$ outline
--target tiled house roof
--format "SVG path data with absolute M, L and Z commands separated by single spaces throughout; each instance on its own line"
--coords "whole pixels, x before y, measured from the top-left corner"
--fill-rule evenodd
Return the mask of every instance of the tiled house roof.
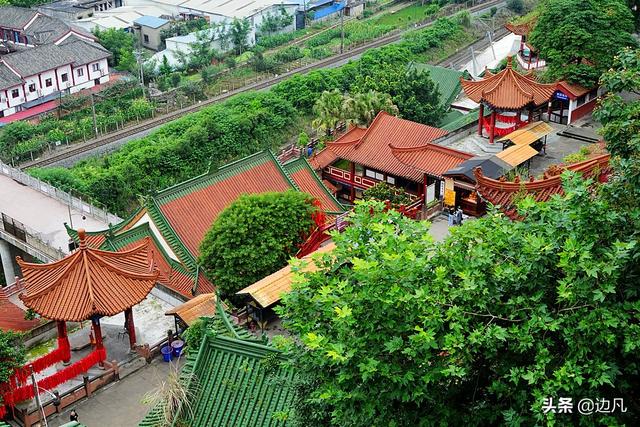
M 468 153 L 431 143 L 428 143 L 420 146 L 408 147 L 397 147 L 391 146 L 391 150 L 394 156 L 401 162 L 423 173 L 436 177 L 441 178 L 443 173 L 458 166 L 474 156 Z
M 196 261 L 200 242 L 221 211 L 238 198 L 241 194 L 293 190 L 304 191 L 319 199 L 326 213 L 345 212 L 343 208 L 321 182 L 304 159 L 292 161 L 283 166 L 269 151 L 263 151 L 213 171 L 181 183 L 160 192 L 154 196 L 146 199 L 145 205 L 129 218 L 107 230 L 87 233 L 88 246 L 111 250 L 122 250 L 148 237 L 154 250 L 154 260 L 160 271 L 158 282 L 189 298 L 196 294 L 214 292 L 214 286 L 198 269 Z M 68 234 L 77 242 L 77 232 L 67 227 Z
M 5 331 L 13 331 L 22 332 L 27 331 L 39 325 L 40 321 L 38 320 L 25 320 L 25 311 L 23 310 L 8 299 L 4 291 L 4 289 L 0 288 L 0 330 Z
M 419 63 L 412 63 L 409 69 L 414 69 L 419 72 L 427 71 L 431 78 L 438 88 L 440 104 L 448 109 L 452 103 L 462 90 L 460 80 L 464 76 L 464 72 L 458 71 L 450 68 L 427 64 Z
M 519 218 L 514 204 L 515 198 L 531 195 L 539 202 L 548 201 L 554 194 L 563 194 L 561 174 L 550 176 L 546 175 L 543 179 L 523 181 L 517 179 L 512 182 L 501 179 L 492 179 L 483 175 L 482 170 L 479 168 L 474 170 L 476 182 L 476 191 L 484 200 L 500 208 L 508 216 L 513 219 Z M 608 174 L 609 154 L 604 154 L 588 160 L 570 165 L 563 169 L 579 172 L 585 177 L 591 177 L 594 173 L 598 173 L 597 180 L 605 180 Z
M 111 316 L 119 313 L 143 300 L 155 285 L 159 273 L 153 267 L 152 255 L 148 240 L 127 251 L 119 252 L 110 252 L 88 248 L 84 239 L 84 231 L 79 231 L 80 241 L 80 248 L 61 260 L 47 264 L 39 264 L 27 263 L 18 258 L 18 262 L 22 272 L 25 292 L 19 296 L 25 305 L 44 317 L 53 320 L 78 321 L 86 320 L 95 315 Z
M 367 167 L 393 175 L 406 178 L 418 182 L 422 182 L 422 173 L 398 160 L 393 154 L 390 144 L 397 148 L 410 147 L 422 145 L 447 134 L 447 131 L 396 117 L 381 111 L 371 124 L 359 138 L 355 138 L 351 132 L 347 132 L 344 136 L 333 142 L 327 143 L 327 150 L 331 150 L 337 158 L 345 159 Z
M 14 6 L 4 5 L 0 14 L 0 26 L 5 28 L 22 29 L 37 13 L 37 11 L 31 9 Z
M 182 371 L 182 378 L 198 382 L 198 393 L 193 404 L 193 416 L 185 416 L 187 424 L 192 427 L 226 426 L 241 427 L 277 427 L 286 425 L 286 415 L 289 410 L 294 394 L 292 383 L 294 376 L 294 370 L 280 366 L 269 367 L 263 362 L 268 358 L 283 359 L 282 354 L 271 346 L 221 335 L 206 334 L 197 355 L 190 355 Z M 156 407 L 140 422 L 139 427 L 158 427 L 162 425 L 158 407 Z
M 461 79 L 462 88 L 467 96 L 473 101 L 478 103 L 483 102 L 495 109 L 514 110 L 518 110 L 531 105 L 535 106 L 539 106 L 548 102 L 556 89 L 556 84 L 542 84 L 529 77 L 523 75 L 514 70 L 511 57 L 508 57 L 507 67 L 503 70 L 496 74 L 491 75 L 481 80 L 476 81 Z
M 335 198 L 318 177 L 312 169 L 312 168 L 305 158 L 301 158 L 285 163 L 284 168 L 302 192 L 310 194 L 321 202 L 323 211 L 335 213 L 343 212 L 344 208 Z

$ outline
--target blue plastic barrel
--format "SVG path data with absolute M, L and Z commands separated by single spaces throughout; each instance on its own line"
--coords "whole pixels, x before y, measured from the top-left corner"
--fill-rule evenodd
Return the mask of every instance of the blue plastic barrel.
M 173 349 L 173 356 L 178 358 L 181 354 L 182 350 L 184 346 L 184 341 L 180 340 L 174 340 L 171 345 Z
M 172 357 L 172 348 L 168 346 L 165 346 L 161 348 L 161 353 L 165 362 L 170 362 Z

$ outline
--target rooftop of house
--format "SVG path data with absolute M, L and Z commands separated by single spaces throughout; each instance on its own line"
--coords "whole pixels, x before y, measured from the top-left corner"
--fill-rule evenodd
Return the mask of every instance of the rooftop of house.
M 25 332 L 32 329 L 40 324 L 40 320 L 29 320 L 25 319 L 26 312 L 9 300 L 5 293 L 4 289 L 0 288 L 0 330 L 7 331 Z
M 243 18 L 250 17 L 266 9 L 282 6 L 297 6 L 299 2 L 295 1 L 261 0 L 239 0 L 235 1 L 223 0 L 188 0 L 180 5 L 183 8 L 230 18 Z
M 438 87 L 440 104 L 448 109 L 453 102 L 462 90 L 460 80 L 466 73 L 449 68 L 428 64 L 412 62 L 409 66 L 410 70 L 414 69 L 419 72 L 428 72 L 431 78 Z
M 23 29 L 26 24 L 37 14 L 37 11 L 31 9 L 15 6 L 5 5 L 0 8 L 0 27 L 18 29 Z
M 170 21 L 162 18 L 146 15 L 143 16 L 133 21 L 135 24 L 155 29 L 159 28 L 165 25 L 170 23 Z
M 335 141 L 327 143 L 327 147 L 312 160 L 313 167 L 320 170 L 339 158 L 348 160 L 372 169 L 378 170 L 395 176 L 402 177 L 418 182 L 422 182 L 422 172 L 400 161 L 392 152 L 391 144 L 398 148 L 421 146 L 447 134 L 447 131 L 396 117 L 384 112 L 380 112 L 367 129 L 353 128 Z M 328 151 L 332 154 L 324 153 Z

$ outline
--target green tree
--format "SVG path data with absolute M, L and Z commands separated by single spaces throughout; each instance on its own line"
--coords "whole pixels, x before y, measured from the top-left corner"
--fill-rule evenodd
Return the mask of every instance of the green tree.
M 248 49 L 248 36 L 250 32 L 251 25 L 248 19 L 239 19 L 235 18 L 232 22 L 228 31 L 230 41 L 236 54 L 239 55 Z
M 603 72 L 607 70 L 613 60 L 613 56 L 624 47 L 636 45 L 630 34 L 634 29 L 633 16 L 623 0 L 548 0 L 541 10 L 535 27 L 530 36 L 530 43 L 540 51 L 546 61 L 548 69 L 547 73 L 550 79 L 565 79 L 589 88 L 594 86 Z
M 508 8 L 515 13 L 519 15 L 523 14 L 525 10 L 525 7 L 524 0 L 508 0 L 507 3 L 507 8 Z M 493 12 L 492 16 L 495 14 Z
M 342 107 L 343 111 L 342 116 L 346 119 L 347 123 L 362 127 L 368 127 L 379 112 L 384 111 L 393 115 L 398 115 L 398 107 L 394 105 L 390 95 L 371 91 L 363 93 L 357 93 L 344 99 Z
M 110 66 L 115 67 L 120 66 L 123 59 L 128 62 L 133 56 L 134 36 L 130 33 L 117 29 L 112 28 L 104 30 L 96 29 L 93 32 L 101 45 L 111 52 L 112 56 L 108 60 Z
M 392 98 L 403 118 L 420 123 L 432 125 L 437 125 L 449 106 L 440 104 L 440 94 L 439 90 L 427 71 L 417 72 L 414 68 L 402 76 L 395 90 L 395 94 Z
M 336 89 L 329 91 L 324 91 L 317 100 L 313 108 L 313 113 L 315 118 L 312 122 L 312 126 L 318 130 L 328 134 L 332 133 L 343 118 L 344 111 L 343 106 L 345 99 L 344 95 Z
M 372 199 L 380 201 L 388 201 L 397 206 L 398 205 L 406 204 L 410 203 L 410 199 L 403 190 L 384 182 L 380 182 L 369 188 L 363 192 L 363 196 L 364 200 L 370 200 Z
M 289 191 L 281 193 L 271 193 L 242 195 L 221 213 L 205 236 L 200 247 L 199 262 L 225 297 L 234 297 L 236 292 L 286 265 L 288 259 L 294 256 L 312 229 L 314 223 L 312 216 L 317 209 L 313 204 L 313 198 L 305 193 Z
M 640 406 L 634 398 L 625 399 L 628 413 L 597 414 L 581 418 L 542 412 L 544 398 L 597 396 L 609 398 L 633 395 L 640 385 L 637 351 L 640 345 L 640 312 L 637 241 L 612 204 L 580 177 L 565 173 L 565 195 L 540 204 L 527 197 L 518 205 L 524 221 L 512 221 L 495 212 L 461 226 L 442 244 L 434 244 L 428 232 L 428 223 L 409 220 L 393 210 L 382 214 L 380 204 L 358 204 L 346 231 L 333 237 L 338 247 L 320 263 L 319 271 L 305 274 L 284 297 L 280 312 L 286 328 L 295 335 L 291 350 L 305 395 L 299 395 L 291 415 L 302 422 L 327 418 L 336 426 L 517 425 L 555 424 L 618 425 L 631 423 L 640 415 Z
M 611 69 L 602 76 L 600 83 L 608 93 L 599 103 L 594 115 L 603 125 L 600 131 L 607 143 L 607 149 L 612 155 L 612 161 L 615 166 L 615 172 L 611 180 L 615 191 L 611 191 L 609 195 L 615 198 L 616 205 L 627 206 L 630 214 L 635 213 L 634 208 L 640 195 L 640 99 L 640 50 L 625 49 L 615 57 Z M 623 97 L 622 92 L 633 95 Z
M 4 331 L 0 330 L 0 359 L 3 363 L 0 363 L 0 384 L 5 383 L 14 372 L 15 368 L 21 367 L 25 363 L 26 359 L 25 351 L 20 339 L 20 334 L 10 331 Z M 0 402 L 2 401 L 0 397 Z
M 221 53 L 213 47 L 213 42 L 216 37 L 216 33 L 214 29 L 210 29 L 202 31 L 196 33 L 196 40 L 190 44 L 190 52 L 187 61 L 189 69 L 198 70 L 210 65 L 213 60 L 220 60 L 222 57 Z
M 159 69 L 159 73 L 162 75 L 166 75 L 170 74 L 173 70 L 173 69 L 169 63 L 168 59 L 165 54 L 164 56 L 163 54 L 161 65 L 160 63 Z

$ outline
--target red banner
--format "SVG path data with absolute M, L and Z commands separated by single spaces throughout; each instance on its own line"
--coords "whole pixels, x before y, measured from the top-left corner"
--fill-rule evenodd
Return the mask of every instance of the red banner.
M 55 364 L 70 359 L 70 348 L 68 339 L 64 338 L 58 338 L 57 343 L 57 348 L 49 353 L 27 364 L 20 368 L 17 368 L 14 374 L 9 379 L 8 383 L 10 387 L 14 388 L 26 383 L 31 373 L 31 366 L 35 374 Z
M 72 364 L 53 374 L 38 381 L 38 387 L 47 390 L 51 390 L 63 383 L 85 372 L 94 365 L 106 359 L 106 350 L 103 348 L 94 351 L 82 359 L 77 361 Z M 34 389 L 32 384 L 28 384 L 9 391 L 3 395 L 3 401 L 5 405 L 12 406 L 17 403 L 34 397 Z

